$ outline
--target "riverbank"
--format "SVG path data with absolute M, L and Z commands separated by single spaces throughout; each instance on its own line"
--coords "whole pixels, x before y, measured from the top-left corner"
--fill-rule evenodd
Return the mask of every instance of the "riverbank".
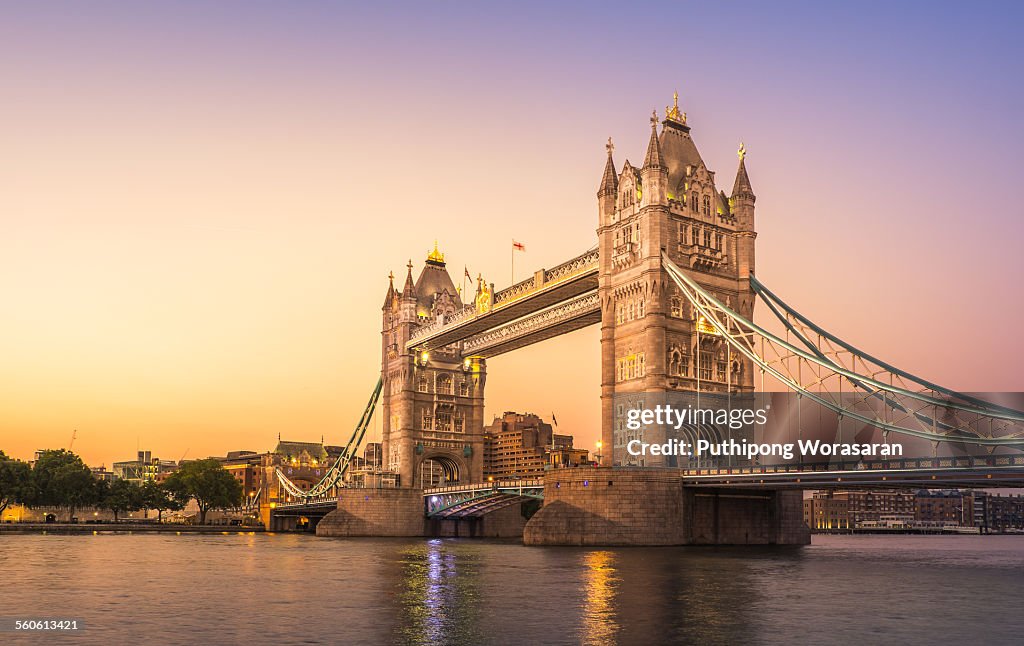
M 174 534 L 191 533 L 214 534 L 233 534 L 262 533 L 266 530 L 261 526 L 193 525 L 179 524 L 139 523 L 125 522 L 127 523 L 10 523 L 0 524 L 0 534 L 60 534 L 135 533 L 169 533 Z

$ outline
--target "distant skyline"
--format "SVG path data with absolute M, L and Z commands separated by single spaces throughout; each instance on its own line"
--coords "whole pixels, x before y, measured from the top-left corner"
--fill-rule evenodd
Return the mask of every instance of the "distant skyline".
M 515 261 L 519 278 L 596 245 L 597 189 L 611 135 L 617 164 L 642 161 L 652 107 L 662 115 L 675 90 L 719 189 L 731 189 L 740 140 L 757 200 L 757 275 L 804 313 L 874 355 L 949 387 L 973 391 L 1024 391 L 1024 343 L 1018 333 L 1024 204 L 1015 195 L 1021 179 L 1024 47 L 1017 32 L 1024 10 L 1016 3 L 745 4 L 437 4 L 373 5 L 241 3 L 160 6 L 102 2 L 8 6 L 0 26 L 0 117 L 5 153 L 0 159 L 0 209 L 5 227 L 0 247 L 0 449 L 25 460 L 37 449 L 65 447 L 76 428 L 75 450 L 92 466 L 133 457 L 137 446 L 165 460 L 273 448 L 277 439 L 346 441 L 380 372 L 380 310 L 390 270 L 402 280 L 411 257 L 417 274 L 436 238 L 458 286 L 464 267 L 501 287 L 509 284 L 511 238 L 527 244 Z M 599 331 L 593 327 L 488 361 L 487 417 L 509 410 L 558 416 L 559 430 L 591 450 L 599 430 Z

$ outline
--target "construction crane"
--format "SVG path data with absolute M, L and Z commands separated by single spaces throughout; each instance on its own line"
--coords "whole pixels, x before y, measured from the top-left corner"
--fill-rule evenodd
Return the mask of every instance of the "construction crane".
M 68 452 L 71 452 L 74 442 L 77 436 L 77 429 L 74 429 L 72 435 L 67 448 Z

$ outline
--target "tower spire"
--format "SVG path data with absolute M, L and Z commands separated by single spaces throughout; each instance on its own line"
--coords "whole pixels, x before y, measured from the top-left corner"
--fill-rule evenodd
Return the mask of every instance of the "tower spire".
M 408 272 L 404 287 L 402 294 L 403 298 L 415 297 L 415 287 L 412 275 L 412 269 L 413 265 L 411 259 L 410 259 L 407 265 Z
M 614 196 L 617 190 L 618 183 L 618 179 L 612 154 L 614 149 L 614 145 L 610 136 L 606 144 L 607 158 L 603 176 L 598 193 L 598 197 L 607 195 Z
M 393 272 L 389 272 L 388 279 L 389 277 L 389 284 L 384 304 L 384 308 L 389 308 L 393 303 L 395 297 L 394 280 L 394 276 Z
M 745 166 L 746 149 L 742 141 L 737 152 L 739 159 L 738 168 L 732 192 L 732 197 L 747 196 L 753 198 L 753 193 L 750 181 Z
M 656 110 L 653 110 L 651 120 L 650 118 L 652 131 L 644 163 L 642 168 L 665 168 L 660 146 L 657 129 L 658 119 Z

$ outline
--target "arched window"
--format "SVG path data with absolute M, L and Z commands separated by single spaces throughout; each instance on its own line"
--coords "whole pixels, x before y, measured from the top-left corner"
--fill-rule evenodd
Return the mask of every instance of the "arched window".
M 641 297 L 638 303 L 638 310 L 637 317 L 642 318 L 645 314 L 645 299 Z
M 637 377 L 641 377 L 645 376 L 645 355 L 646 354 L 642 353 L 638 355 L 638 360 Z
M 690 204 L 691 208 L 694 212 L 698 212 L 698 193 L 695 191 L 691 193 L 691 199 Z
M 672 317 L 681 318 L 682 316 L 682 308 L 681 299 L 677 296 L 675 296 L 670 299 L 670 314 Z
M 464 397 L 469 395 L 469 385 L 468 381 L 464 380 L 459 383 L 459 392 L 460 396 L 464 396 Z
M 433 430 L 433 417 L 432 412 L 430 408 L 424 408 L 422 414 L 422 430 Z
M 418 391 L 424 393 L 429 392 L 429 382 L 427 374 L 420 374 L 418 382 Z
M 711 209 L 711 203 L 710 196 L 704 194 L 703 199 L 703 215 L 710 215 Z
M 670 355 L 669 370 L 669 375 L 680 375 L 681 353 L 677 350 L 673 350 Z

